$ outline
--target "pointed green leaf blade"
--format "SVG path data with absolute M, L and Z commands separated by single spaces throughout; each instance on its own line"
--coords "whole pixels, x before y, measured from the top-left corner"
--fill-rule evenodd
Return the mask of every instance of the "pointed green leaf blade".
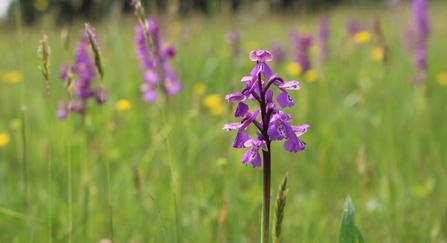
M 346 201 L 342 218 L 341 223 L 339 235 L 339 243 L 357 243 L 357 235 L 358 235 L 357 231 L 358 231 L 355 225 L 355 211 L 353 203 L 349 195 L 346 200 Z

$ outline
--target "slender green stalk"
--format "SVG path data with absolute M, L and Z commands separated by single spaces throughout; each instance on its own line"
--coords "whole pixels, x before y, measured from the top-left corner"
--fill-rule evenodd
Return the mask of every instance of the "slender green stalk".
M 114 239 L 113 218 L 113 208 L 112 197 L 111 186 L 110 165 L 108 155 L 108 125 L 103 125 L 104 129 L 105 149 L 105 158 L 107 174 L 108 195 L 109 211 L 109 219 L 110 225 L 111 243 Z M 96 70 L 99 76 L 100 82 L 100 86 L 101 90 L 104 90 L 103 87 L 104 70 L 103 69 L 101 60 L 100 51 L 98 44 L 95 40 L 93 28 L 89 24 L 85 24 L 86 29 L 89 40 L 94 54 Z M 105 109 L 103 104 L 101 107 L 103 117 L 105 122 L 107 122 Z M 105 100 L 103 92 L 102 95 L 101 100 Z
M 51 139 L 52 135 L 51 131 L 52 123 L 52 117 L 50 109 L 49 108 L 47 113 L 48 125 L 48 135 L 49 139 L 48 144 L 48 163 L 47 167 L 48 171 L 48 216 L 49 218 L 48 222 L 49 232 L 49 237 L 48 242 L 51 243 L 52 241 L 52 192 L 51 188 L 52 182 L 52 157 L 51 152 L 52 154 L 51 143 Z M 50 101 L 50 99 L 48 99 L 48 104 Z
M 157 205 L 155 200 L 150 193 L 148 193 L 150 197 L 154 203 L 155 207 L 156 207 L 159 219 L 162 226 L 163 231 L 165 238 L 166 242 L 168 243 L 169 241 L 168 242 L 168 237 L 166 233 L 164 225 L 161 217 L 160 212 Z
M 107 174 L 108 195 L 109 211 L 110 235 L 111 233 L 111 242 L 113 242 L 114 238 L 113 217 L 113 208 L 112 197 L 111 186 L 110 165 L 108 155 L 108 135 L 107 131 L 108 131 L 107 125 L 104 125 L 104 138 L 106 142 L 105 143 L 105 158 Z M 105 113 L 104 105 L 101 106 L 102 111 L 102 115 L 105 121 L 106 115 L 106 111 Z M 100 75 L 101 90 L 103 87 L 103 82 L 102 75 Z
M 68 225 L 68 237 L 67 241 L 70 243 L 72 242 L 73 213 L 72 208 L 72 161 L 71 144 L 72 138 L 71 134 L 72 120 L 72 115 L 69 115 L 68 139 L 68 157 L 67 161 L 68 175 L 68 204 L 68 216 L 69 220 Z
M 49 138 L 48 147 L 48 162 L 47 166 L 48 174 L 48 227 L 49 231 L 48 238 L 48 242 L 52 243 L 52 201 L 51 203 L 52 197 L 51 189 L 52 181 L 52 174 L 51 137 L 52 118 L 51 114 L 50 85 L 49 81 L 50 67 L 50 55 L 51 51 L 48 42 L 47 36 L 44 35 L 43 39 L 40 41 L 40 45 L 38 51 L 41 58 L 41 66 L 40 68 L 44 77 L 45 81 L 46 93 L 46 100 L 48 107 L 47 112 L 48 134 L 48 140 Z
M 167 134 L 166 137 L 166 142 L 168 159 L 171 175 L 172 186 L 172 190 L 174 205 L 175 226 L 176 236 L 176 242 L 178 243 L 179 241 L 178 212 L 177 208 L 176 189 L 176 183 L 174 166 L 172 160 L 171 154 L 170 143 L 169 134 Z M 160 102 L 160 104 L 162 112 L 162 117 L 164 125 L 167 131 L 169 130 L 167 126 L 167 121 L 164 107 L 162 102 Z
M 26 120 L 26 107 L 22 107 L 22 125 L 21 129 L 22 141 L 22 158 L 23 166 L 24 184 L 25 188 L 24 189 L 24 200 L 23 204 L 24 210 L 25 215 L 28 215 L 28 208 L 29 188 L 28 168 L 27 159 L 27 150 L 26 129 L 26 125 L 27 127 Z M 26 229 L 28 230 L 29 226 L 29 223 L 27 219 L 26 221 L 26 225 L 27 225 Z M 29 241 L 28 235 L 28 231 L 26 234 L 27 238 L 27 241 Z
M 24 200 L 23 204 L 24 210 L 24 214 L 28 216 L 28 174 L 27 161 L 26 154 L 27 156 L 26 145 L 26 121 L 25 110 L 25 104 L 22 109 L 22 125 L 21 129 L 22 141 L 22 159 L 23 167 L 24 191 Z M 21 6 L 20 1 L 16 1 L 15 6 L 15 12 L 17 31 L 17 36 L 19 43 L 19 64 L 22 75 L 24 75 L 24 66 L 23 43 L 23 38 L 21 10 Z M 25 103 L 25 98 L 26 88 L 25 81 L 23 81 L 22 84 L 21 100 L 24 105 Z M 25 220 L 25 227 L 24 227 L 26 242 L 29 242 L 28 232 L 29 224 L 28 220 Z
M 271 161 L 270 144 L 269 140 L 267 144 L 268 151 L 263 151 L 263 197 L 262 210 L 261 233 L 261 243 L 269 243 L 269 234 L 270 230 L 269 229 L 270 207 L 270 197 L 271 175 Z

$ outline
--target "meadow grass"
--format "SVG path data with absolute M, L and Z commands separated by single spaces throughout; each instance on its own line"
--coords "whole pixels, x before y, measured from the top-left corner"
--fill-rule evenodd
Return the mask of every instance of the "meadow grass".
M 203 96 L 195 95 L 192 88 L 199 81 L 207 86 L 206 94 L 219 94 L 223 96 L 241 88 L 240 78 L 248 74 L 254 65 L 247 56 L 251 48 L 269 50 L 272 39 L 278 39 L 290 53 L 293 49 L 288 38 L 288 30 L 300 28 L 316 33 L 317 19 L 323 14 L 273 14 L 263 11 L 224 17 L 189 16 L 178 19 L 183 29 L 179 32 L 165 31 L 166 41 L 176 44 L 178 54 L 173 60 L 173 65 L 184 85 L 184 92 L 170 98 L 169 102 L 143 103 L 141 97 L 142 74 L 133 43 L 133 26 L 138 23 L 134 16 L 123 16 L 117 26 L 106 21 L 93 24 L 100 39 L 105 75 L 103 85 L 108 90 L 107 101 L 102 108 L 90 102 L 84 124 L 74 112 L 65 122 L 45 114 L 56 112 L 58 100 L 67 98 L 63 82 L 57 78 L 61 62 L 72 62 L 74 46 L 84 26 L 82 22 L 72 23 L 68 50 L 59 36 L 63 27 L 53 25 L 46 19 L 32 27 L 22 28 L 23 48 L 22 53 L 16 29 L 2 30 L 0 34 L 0 73 L 18 69 L 25 78 L 18 84 L 0 83 L 0 132 L 8 132 L 12 138 L 9 144 L 0 149 L 0 242 L 40 242 L 48 238 L 49 230 L 54 242 L 66 242 L 70 236 L 73 242 L 96 242 L 110 237 L 109 201 L 106 159 L 110 165 L 110 195 L 113 206 L 114 238 L 116 242 L 164 242 L 164 235 L 155 205 L 148 193 L 156 200 L 170 243 L 176 240 L 175 213 L 179 220 L 178 242 L 255 242 L 259 240 L 262 191 L 262 170 L 245 166 L 240 162 L 244 151 L 231 148 L 235 133 L 222 130 L 224 124 L 237 121 L 232 116 L 235 107 L 226 103 L 226 113 L 215 117 L 201 105 Z M 315 51 L 311 56 L 319 77 L 317 81 L 308 83 L 286 73 L 286 64 L 292 60 L 270 66 L 285 79 L 300 81 L 301 91 L 290 93 L 297 106 L 284 110 L 294 116 L 294 122 L 310 124 L 309 132 L 301 137 L 307 144 L 307 149 L 297 154 L 283 152 L 282 143 L 272 143 L 272 189 L 277 187 L 288 170 L 288 195 L 281 235 L 283 242 L 336 242 L 345 198 L 350 193 L 356 207 L 356 221 L 367 242 L 446 242 L 447 236 L 446 151 L 447 129 L 445 125 L 447 88 L 436 83 L 436 73 L 447 70 L 445 42 L 447 35 L 447 24 L 444 20 L 446 4 L 435 2 L 431 5 L 432 35 L 429 41 L 427 92 L 425 97 L 411 81 L 415 71 L 412 65 L 412 55 L 402 49 L 400 19 L 411 19 L 407 12 L 394 12 L 382 6 L 344 6 L 325 12 L 331 21 L 330 56 L 326 63 L 317 64 Z M 386 66 L 369 58 L 374 41 L 355 47 L 346 41 L 345 26 L 346 17 L 355 17 L 367 23 L 375 14 L 380 16 L 385 39 L 390 48 L 390 60 Z M 50 83 L 51 97 L 45 98 L 45 82 L 38 67 L 41 63 L 36 51 L 43 35 L 47 34 L 52 51 Z M 230 29 L 241 29 L 244 53 L 239 57 L 232 57 L 225 35 Z M 26 140 L 28 191 L 23 179 L 21 122 L 22 106 L 26 106 Z M 128 99 L 133 106 L 129 111 L 119 112 L 113 108 L 118 99 Z M 173 180 L 176 184 L 177 212 L 174 211 Z M 51 157 L 51 186 L 48 185 L 48 162 Z M 139 173 L 140 193 L 135 184 L 135 170 Z M 223 223 L 218 221 L 223 209 L 227 212 Z M 29 208 L 24 212 L 23 203 L 27 194 Z M 68 185 L 69 174 L 71 178 L 71 200 Z M 72 233 L 67 234 L 72 216 Z M 169 21 L 165 19 L 162 23 L 168 29 Z

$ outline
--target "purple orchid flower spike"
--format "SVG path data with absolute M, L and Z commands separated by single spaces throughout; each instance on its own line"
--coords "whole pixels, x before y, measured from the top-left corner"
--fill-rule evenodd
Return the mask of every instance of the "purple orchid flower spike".
M 413 0 L 412 3 L 413 20 L 414 28 L 414 41 L 415 45 L 414 50 L 414 66 L 416 67 L 417 73 L 414 79 L 416 83 L 422 83 L 426 79 L 427 69 L 426 59 L 427 51 L 427 41 L 430 34 L 430 27 L 428 15 L 428 0 Z
M 160 34 L 159 26 L 156 19 L 152 17 L 145 20 L 149 28 L 148 36 L 145 35 L 143 26 L 139 25 L 135 26 L 135 35 L 134 42 L 136 46 L 136 54 L 141 63 L 140 67 L 146 71 L 143 76 L 144 82 L 141 86 L 141 90 L 143 93 L 142 101 L 149 102 L 153 102 L 158 98 L 157 87 L 161 88 L 165 95 L 170 96 L 180 93 L 183 89 L 183 86 L 179 80 L 177 75 L 173 69 L 170 61 L 176 54 L 176 50 L 174 44 L 163 45 L 163 40 Z
M 270 61 L 274 58 L 269 51 L 263 50 L 259 50 L 250 52 L 250 59 L 257 62 L 250 75 L 242 78 L 241 82 L 245 83 L 245 87 L 240 92 L 229 94 L 225 97 L 230 103 L 238 103 L 237 107 L 234 113 L 234 117 L 242 117 L 242 122 L 226 124 L 223 128 L 229 131 L 234 129 L 239 131 L 233 143 L 233 147 L 238 148 L 245 148 L 247 141 L 251 141 L 250 146 L 252 146 L 252 156 L 259 151 L 258 141 L 264 142 L 267 149 L 263 151 L 269 151 L 271 141 L 276 140 L 286 140 L 285 149 L 291 152 L 297 152 L 302 150 L 306 147 L 298 138 L 296 132 L 302 127 L 300 135 L 306 132 L 308 125 L 303 125 L 293 126 L 288 123 L 292 121 L 292 116 L 284 113 L 275 105 L 278 104 L 280 108 L 293 107 L 295 103 L 287 92 L 291 90 L 300 90 L 299 81 L 285 81 L 277 74 L 273 74 L 271 69 L 266 62 Z M 250 124 L 254 124 L 259 131 L 257 139 L 250 139 L 250 137 L 245 131 Z M 251 100 L 259 102 L 260 109 L 256 109 L 253 114 L 249 112 L 250 106 L 245 102 Z M 248 161 L 248 154 L 244 158 L 243 162 L 246 163 L 255 161 L 254 167 L 260 167 L 257 158 L 253 157 Z M 269 88 L 276 87 L 279 92 L 276 97 L 276 102 L 273 98 L 275 92 Z M 259 114 L 261 114 L 261 120 L 256 120 Z M 263 78 L 267 79 L 264 82 Z
M 69 101 L 68 104 L 63 101 L 59 101 L 58 104 L 59 109 L 56 115 L 61 120 L 66 118 L 69 111 L 80 113 L 82 117 L 85 115 L 88 99 L 92 98 L 99 104 L 105 103 L 105 95 L 107 92 L 103 89 L 99 87 L 95 88 L 92 87 L 93 81 L 97 73 L 94 59 L 92 56 L 92 50 L 87 31 L 82 31 L 80 34 L 80 42 L 76 45 L 75 52 L 75 63 L 71 65 L 67 64 L 63 64 L 59 77 L 66 82 L 69 78 L 71 80 L 67 82 L 73 89 L 73 95 L 72 100 Z M 97 36 L 95 33 L 94 40 L 98 47 L 99 45 L 99 41 Z
M 222 128 L 228 131 L 233 130 L 237 130 L 237 134 L 232 146 L 239 149 L 249 147 L 242 157 L 242 163 L 247 165 L 250 164 L 255 168 L 262 167 L 264 179 L 263 188 L 262 231 L 262 238 L 261 242 L 268 242 L 269 236 L 269 223 L 271 160 L 271 142 L 276 141 L 285 140 L 284 149 L 289 152 L 298 152 L 305 149 L 305 143 L 301 141 L 298 137 L 307 132 L 309 125 L 305 124 L 301 125 L 289 125 L 292 120 L 292 115 L 286 114 L 276 106 L 278 105 L 282 108 L 294 106 L 294 102 L 288 93 L 289 90 L 300 90 L 299 81 L 284 81 L 278 74 L 274 74 L 266 62 L 272 60 L 273 56 L 269 51 L 263 50 L 259 50 L 250 52 L 250 60 L 256 61 L 256 65 L 252 70 L 249 76 L 244 76 L 241 81 L 246 84 L 240 92 L 230 94 L 225 97 L 230 103 L 238 103 L 234 116 L 236 117 L 242 117 L 240 122 L 236 123 L 225 124 Z M 257 130 L 256 138 L 252 138 L 246 131 L 252 123 Z M 258 102 L 259 109 L 255 109 L 254 113 L 249 113 L 250 107 L 246 102 Z M 275 101 L 274 96 L 273 86 L 279 92 Z M 262 159 L 259 151 L 262 150 Z

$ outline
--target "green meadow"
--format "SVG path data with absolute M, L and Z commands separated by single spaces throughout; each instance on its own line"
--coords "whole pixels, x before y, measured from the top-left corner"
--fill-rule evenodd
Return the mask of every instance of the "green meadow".
M 84 121 L 74 111 L 63 121 L 55 117 L 58 100 L 68 100 L 68 93 L 58 75 L 62 62 L 74 63 L 73 51 L 85 22 L 79 20 L 66 27 L 54 24 L 51 15 L 45 16 L 33 26 L 1 27 L 0 36 L 0 132 L 9 136 L 9 142 L 0 148 L 0 242 L 97 242 L 111 238 L 111 221 L 114 242 L 165 242 L 164 229 L 170 242 L 258 242 L 260 238 L 262 193 L 262 168 L 254 169 L 240 162 L 245 150 L 231 147 L 237 131 L 223 131 L 223 124 L 239 122 L 233 115 L 235 106 L 224 99 L 225 95 L 240 91 L 244 84 L 239 81 L 255 66 L 247 54 L 254 49 L 269 50 L 272 40 L 279 40 L 287 54 L 283 62 L 267 64 L 284 79 L 300 81 L 301 90 L 289 92 L 296 105 L 283 111 L 293 116 L 293 124 L 310 124 L 309 132 L 300 137 L 308 146 L 297 154 L 283 150 L 283 141 L 273 141 L 272 146 L 272 211 L 279 184 L 288 171 L 288 197 L 282 229 L 282 242 L 337 242 L 345 199 L 350 194 L 355 206 L 357 224 L 366 242 L 426 242 L 439 243 L 447 241 L 447 125 L 447 85 L 437 77 L 447 70 L 447 41 L 446 2 L 430 2 L 431 35 L 428 44 L 428 74 L 423 85 L 414 85 L 413 54 L 403 49 L 402 31 L 411 21 L 410 6 L 405 4 L 396 10 L 380 5 L 347 5 L 316 13 L 287 13 L 273 12 L 259 4 L 231 15 L 204 16 L 198 13 L 176 18 L 158 17 L 165 40 L 176 45 L 177 53 L 171 62 L 184 86 L 184 91 L 167 99 L 162 96 L 154 103 L 143 103 L 141 88 L 144 73 L 135 54 L 134 27 L 138 22 L 136 16 L 115 16 L 91 23 L 99 36 L 105 76 L 102 85 L 107 91 L 107 102 L 101 106 L 90 100 Z M 291 75 L 286 69 L 293 59 L 293 46 L 288 38 L 291 30 L 316 35 L 319 19 L 326 15 L 330 21 L 329 58 L 323 63 L 317 59 L 318 50 L 312 46 L 310 53 L 312 68 L 318 76 L 314 82 L 306 82 L 303 75 Z M 374 37 L 365 43 L 355 44 L 348 36 L 345 25 L 346 19 L 355 18 L 368 27 L 374 16 L 379 16 L 385 42 L 389 50 L 387 64 L 371 59 L 371 53 L 378 45 Z M 41 71 L 37 49 L 44 34 L 48 36 L 51 51 L 50 96 L 46 96 L 46 83 Z M 234 56 L 226 39 L 227 32 L 235 29 L 241 30 L 241 55 Z M 214 114 L 202 104 L 209 94 L 225 107 L 223 113 Z M 130 101 L 130 109 L 123 111 L 116 110 L 116 102 L 122 99 Z M 10 71 L 18 71 L 18 82 L 7 81 Z M 197 83 L 207 88 L 203 94 L 197 93 Z M 93 86 L 99 87 L 100 81 L 96 78 Z

